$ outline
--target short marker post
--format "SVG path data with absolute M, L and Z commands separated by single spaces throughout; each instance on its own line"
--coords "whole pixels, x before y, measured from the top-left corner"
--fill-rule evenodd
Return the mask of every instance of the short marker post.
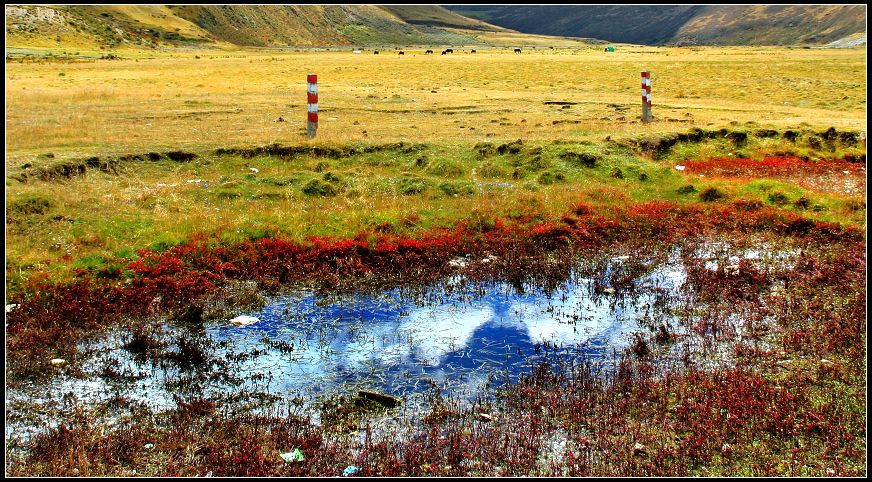
M 317 78 L 317 74 L 307 74 L 307 134 L 310 139 L 315 137 L 318 125 L 318 101 Z
M 651 85 L 650 72 L 648 71 L 641 72 L 642 82 L 642 122 L 647 123 L 652 121 L 653 117 L 651 109 Z

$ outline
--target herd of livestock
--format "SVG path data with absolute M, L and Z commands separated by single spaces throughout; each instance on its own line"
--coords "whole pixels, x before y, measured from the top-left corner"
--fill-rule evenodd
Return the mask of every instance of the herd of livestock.
M 451 48 L 447 48 L 441 52 L 441 55 L 445 55 L 454 53 L 454 50 Z M 423 53 L 428 55 L 430 54 L 434 54 L 434 50 L 428 49 Z M 515 48 L 513 52 L 519 54 L 523 51 L 519 48 Z M 405 55 L 405 51 L 399 50 L 397 55 Z M 352 53 L 358 54 L 363 51 L 355 49 Z M 468 53 L 476 53 L 476 49 L 471 49 Z M 381 53 L 377 50 L 373 50 L 373 54 L 377 54 Z

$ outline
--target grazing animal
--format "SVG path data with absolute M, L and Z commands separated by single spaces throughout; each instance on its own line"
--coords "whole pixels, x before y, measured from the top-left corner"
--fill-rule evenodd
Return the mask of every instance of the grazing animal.
M 399 51 L 398 55 L 404 55 L 404 51 Z
M 453 49 L 449 48 L 444 51 L 447 53 L 453 53 Z
M 518 53 L 518 54 L 522 53 L 520 48 L 515 48 L 514 51 L 514 53 Z
M 476 50 L 474 49 L 472 49 L 470 53 L 476 53 Z
M 446 55 L 447 53 L 447 52 L 443 50 L 441 53 L 441 55 Z
M 425 54 L 432 54 L 434 53 L 433 50 L 429 50 L 429 49 L 425 51 Z
M 379 54 L 379 52 L 380 51 L 376 50 L 375 49 L 374 54 Z

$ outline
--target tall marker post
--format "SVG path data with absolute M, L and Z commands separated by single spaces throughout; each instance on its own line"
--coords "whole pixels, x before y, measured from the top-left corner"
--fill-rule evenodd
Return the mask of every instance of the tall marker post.
M 642 122 L 647 123 L 652 121 L 653 117 L 651 109 L 651 85 L 650 72 L 648 71 L 641 72 L 642 82 Z
M 307 134 L 310 139 L 315 137 L 317 131 L 318 121 L 318 102 L 317 79 L 317 74 L 307 74 L 307 81 L 308 85 L 307 90 Z

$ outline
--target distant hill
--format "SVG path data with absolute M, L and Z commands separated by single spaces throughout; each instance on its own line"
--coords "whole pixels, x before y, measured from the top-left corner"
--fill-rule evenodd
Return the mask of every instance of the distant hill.
M 61 6 L 5 5 L 6 47 L 59 47 L 82 48 L 133 46 L 151 47 L 182 42 L 191 43 L 211 43 L 215 41 L 211 34 L 188 21 L 178 17 L 166 6 Z
M 371 5 L 274 5 L 252 6 L 245 5 L 225 6 L 196 5 L 171 7 L 175 14 L 211 32 L 216 38 L 239 46 L 316 46 L 339 45 L 374 46 L 385 45 L 430 45 L 462 43 L 472 41 L 470 37 L 425 25 L 415 25 L 405 20 L 389 8 Z M 450 16 L 461 17 L 442 8 Z M 468 23 L 482 23 L 469 19 Z
M 507 30 L 478 20 L 467 18 L 438 6 L 312 5 L 184 5 L 176 6 L 154 5 L 58 5 L 54 6 L 6 5 L 6 47 L 66 47 L 97 48 L 144 47 L 151 48 L 192 45 L 280 46 L 312 47 L 333 46 L 453 45 L 477 43 L 474 32 Z
M 866 30 L 866 5 L 860 5 L 582 5 L 568 6 L 444 5 L 447 9 L 459 14 L 525 33 L 597 38 L 615 42 L 643 44 L 737 45 L 784 45 L 825 44 Z
M 451 11 L 443 7 L 434 5 L 391 5 L 382 7 L 408 23 L 418 25 L 425 25 L 474 30 L 497 31 L 504 31 L 508 29 L 490 24 L 480 20 L 467 17 Z

